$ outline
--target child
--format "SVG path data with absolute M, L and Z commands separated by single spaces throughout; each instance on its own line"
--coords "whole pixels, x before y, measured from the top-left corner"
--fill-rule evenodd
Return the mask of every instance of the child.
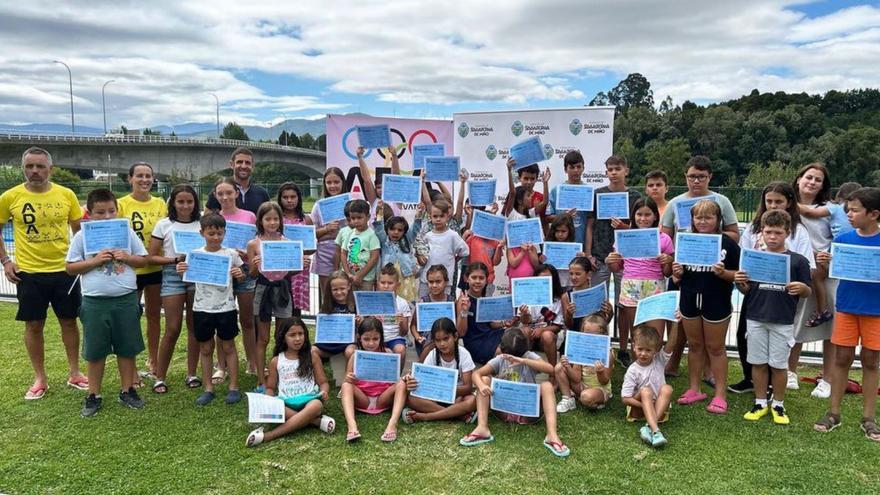
M 392 317 L 385 316 L 381 318 L 384 333 L 383 340 L 386 347 L 391 351 L 400 355 L 401 371 L 404 366 L 406 358 L 406 348 L 407 344 L 406 337 L 410 324 L 410 319 L 412 315 L 412 309 L 409 303 L 400 296 L 396 294 L 398 289 L 400 277 L 396 268 L 391 264 L 386 264 L 380 271 L 377 290 L 395 293 L 396 315 Z
M 581 256 L 573 259 L 569 265 L 570 280 L 572 285 L 562 296 L 562 305 L 564 314 L 565 328 L 576 329 L 581 328 L 584 317 L 574 317 L 575 311 L 575 305 L 572 301 L 571 297 L 571 293 L 575 291 L 585 290 L 591 287 L 590 280 L 590 272 L 593 266 L 586 257 Z M 613 308 L 607 300 L 603 302 L 602 308 L 596 313 L 603 317 L 606 322 L 610 320 L 613 315 Z
M 812 207 L 807 205 L 798 205 L 799 212 L 802 216 L 812 219 L 828 217 L 832 236 L 835 237 L 854 230 L 848 220 L 844 204 L 849 195 L 863 186 L 855 182 L 848 182 L 841 185 L 838 191 L 834 202 L 830 202 L 823 206 Z M 834 306 L 829 303 L 825 285 L 828 275 L 823 269 L 816 267 L 813 278 L 817 309 L 805 325 L 809 327 L 815 327 L 833 319 L 833 314 L 829 306 Z
M 326 289 L 328 293 L 322 299 L 320 314 L 355 314 L 356 311 L 350 279 L 344 271 L 338 269 L 329 276 Z M 353 341 L 352 343 L 316 343 L 312 348 L 312 354 L 317 356 L 322 361 L 343 352 L 347 362 L 356 348 Z M 341 390 L 340 388 L 337 398 L 341 398 Z
M 544 190 L 545 194 L 535 191 L 534 187 L 538 180 L 540 173 L 539 165 L 535 163 L 517 170 L 518 181 L 520 185 L 526 188 L 532 194 L 530 208 L 534 208 L 536 214 L 542 218 L 542 224 L 545 224 L 545 217 L 547 202 L 547 193 L 548 189 L 546 183 L 549 182 L 549 176 L 545 182 Z M 508 174 L 508 192 L 515 191 L 512 173 L 512 169 L 516 166 L 516 161 L 511 158 L 507 160 Z M 505 207 L 509 209 L 508 203 L 512 197 L 508 193 L 508 199 L 505 203 Z M 549 166 L 546 170 L 549 174 Z
M 485 295 L 490 298 L 495 293 L 495 266 L 499 265 L 506 250 L 506 239 L 500 241 L 487 239 L 474 235 L 471 230 L 467 230 L 463 233 L 462 237 L 468 247 L 469 255 L 464 261 L 464 268 L 469 264 L 476 262 L 480 262 L 486 265 L 488 269 L 488 274 Z M 468 220 L 468 224 L 473 220 L 473 209 L 484 209 L 481 207 L 473 207 L 467 206 Z M 459 287 L 466 291 L 466 282 L 464 274 L 463 268 Z M 497 205 L 494 204 L 489 210 L 493 214 L 497 209 Z
M 571 243 L 575 242 L 574 233 L 574 225 L 571 217 L 564 215 L 559 215 L 551 223 L 549 229 L 549 240 L 553 242 L 564 242 Z M 561 284 L 563 288 L 568 288 L 570 284 L 568 269 L 562 268 L 559 274 Z M 578 256 L 583 256 L 585 253 L 579 251 Z M 541 259 L 542 263 L 546 259 L 542 257 Z
M 372 415 L 380 414 L 392 406 L 392 412 L 385 430 L 380 438 L 384 442 L 394 442 L 397 438 L 397 423 L 403 409 L 406 398 L 406 387 L 404 382 L 393 383 L 375 382 L 359 380 L 353 373 L 355 354 L 348 361 L 345 381 L 342 385 L 342 405 L 347 426 L 346 441 L 350 443 L 361 438 L 355 418 L 355 410 Z M 361 350 L 373 352 L 392 352 L 386 347 L 383 337 L 383 325 L 376 317 L 367 317 L 357 326 L 357 350 Z
M 435 265 L 428 268 L 427 277 L 429 294 L 421 298 L 421 302 L 454 302 L 455 298 L 446 292 L 449 281 L 448 273 L 443 265 Z M 410 330 L 420 361 L 424 361 L 427 355 L 434 347 L 431 341 L 431 336 L 433 332 L 419 332 L 417 328 L 417 318 L 413 318 L 411 323 Z
M 260 369 L 255 360 L 255 347 L 254 300 L 255 280 L 245 268 L 245 278 L 241 281 L 233 280 L 233 292 L 237 299 L 239 311 L 239 320 L 246 357 L 249 372 Z M 214 185 L 213 196 L 220 205 L 219 214 L 228 222 L 235 222 L 256 225 L 256 218 L 254 212 L 236 207 L 239 196 L 238 187 L 232 177 L 225 177 L 218 180 Z M 217 384 L 222 383 L 226 377 L 226 365 L 221 344 L 218 338 L 216 342 L 217 348 L 217 369 L 212 376 L 212 383 Z M 237 250 L 240 257 L 246 265 L 249 259 L 245 250 Z
M 536 270 L 536 276 L 542 277 L 547 276 L 551 278 L 552 292 L 552 302 L 551 307 L 523 306 L 519 309 L 523 326 L 522 330 L 531 343 L 530 349 L 536 349 L 540 344 L 540 349 L 544 352 L 550 365 L 555 367 L 557 359 L 557 351 L 564 338 L 564 313 L 561 299 L 563 291 L 556 268 L 550 265 L 542 264 Z M 551 375 L 551 382 L 555 383 L 555 376 Z
M 727 413 L 726 386 L 728 370 L 726 348 L 726 336 L 732 311 L 731 297 L 735 272 L 739 265 L 740 250 L 735 240 L 727 235 L 721 235 L 721 261 L 710 267 L 702 266 L 686 266 L 673 262 L 672 281 L 680 286 L 679 309 L 689 349 L 688 356 L 689 387 L 676 402 L 681 405 L 688 405 L 705 400 L 707 396 L 700 391 L 700 382 L 707 352 L 715 384 L 714 397 L 707 407 L 707 411 L 714 414 L 723 414 Z M 692 231 L 704 234 L 722 234 L 722 212 L 718 202 L 702 199 L 691 208 Z
M 448 226 L 451 208 L 451 204 L 442 198 L 434 201 L 430 210 L 431 222 L 433 227 L 432 231 L 425 234 L 425 239 L 429 247 L 429 254 L 420 274 L 419 297 L 428 296 L 427 277 L 427 272 L 425 268 L 438 264 L 443 265 L 449 274 L 453 273 L 453 269 L 457 258 L 469 256 L 469 249 L 459 234 Z
M 505 327 L 509 327 L 513 320 L 506 321 L 476 322 L 477 299 L 481 297 L 486 283 L 488 268 L 482 263 L 476 262 L 467 266 L 464 273 L 468 284 L 468 289 L 460 294 L 456 302 L 457 321 L 456 326 L 460 331 L 464 346 L 470 353 L 475 363 L 479 365 L 485 364 L 496 355 Z
M 184 382 L 188 388 L 198 388 L 202 386 L 201 380 L 196 375 L 196 370 L 199 360 L 199 344 L 195 339 L 192 312 L 194 287 L 190 284 L 185 284 L 176 270 L 176 264 L 185 259 L 185 252 L 175 252 L 173 238 L 174 231 L 199 232 L 200 224 L 199 200 L 196 192 L 190 185 L 178 185 L 173 188 L 168 199 L 168 217 L 159 221 L 153 230 L 148 251 L 148 263 L 163 266 L 162 281 L 160 292 L 165 318 L 164 333 L 160 342 L 155 382 L 152 387 L 153 393 L 166 394 L 169 388 L 165 382 L 177 340 L 181 330 L 184 310 L 186 306 L 187 346 L 187 376 Z
M 363 186 L 363 193 L 365 200 L 371 205 L 370 220 L 374 219 L 378 220 L 384 217 L 381 201 L 382 195 L 382 177 L 377 174 L 374 180 L 371 172 L 364 159 L 365 149 L 359 145 L 356 151 L 357 158 Z M 394 146 L 390 146 L 384 150 L 387 158 L 390 158 L 391 164 L 391 174 L 400 175 L 400 169 L 397 151 Z M 389 204 L 393 216 L 400 216 L 400 211 L 398 205 L 393 204 Z
M 668 192 L 668 178 L 665 172 L 661 170 L 654 170 L 647 173 L 645 177 L 645 194 L 655 202 L 661 217 L 665 211 L 667 204 L 666 196 Z
M 351 230 L 340 232 L 335 242 L 341 249 L 340 268 L 347 272 L 351 278 L 354 290 L 372 291 L 375 285 L 376 269 L 380 254 L 380 242 L 376 235 L 368 225 L 370 210 L 369 204 L 363 200 L 352 200 L 350 204 L 348 220 L 351 226 Z
M 785 241 L 790 235 L 792 222 L 789 214 L 782 210 L 767 210 L 760 219 L 762 227 L 761 235 L 767 252 L 786 254 L 790 259 L 790 283 L 785 285 L 751 282 L 748 273 L 740 270 L 735 273 L 735 282 L 740 292 L 746 295 L 746 308 L 741 317 L 746 319 L 747 330 L 748 361 L 752 366 L 752 374 L 755 386 L 755 403 L 752 409 L 744 415 L 745 420 L 756 421 L 771 412 L 775 424 L 789 424 L 789 419 L 784 408 L 789 353 L 794 339 L 794 320 L 799 299 L 810 296 L 810 268 L 808 260 L 803 255 L 786 250 Z M 772 408 L 767 404 L 768 378 L 772 378 L 773 392 Z
M 485 365 L 475 371 L 473 378 L 477 388 L 476 395 L 478 424 L 472 432 L 460 439 L 460 445 L 470 447 L 492 442 L 494 438 L 489 429 L 489 419 L 492 377 L 524 383 L 536 383 L 536 373 L 553 374 L 553 367 L 538 355 L 528 350 L 529 345 L 528 340 L 521 330 L 514 328 L 505 333 L 500 345 L 502 354 L 494 357 Z M 571 451 L 559 438 L 556 427 L 557 419 L 554 388 L 550 382 L 542 382 L 540 386 L 540 401 L 546 425 L 546 435 L 542 445 L 557 457 L 567 457 Z M 496 416 L 503 421 L 511 423 L 532 424 L 539 421 L 541 417 L 528 417 L 496 412 Z
M 775 180 L 764 187 L 759 205 L 752 224 L 742 232 L 739 242 L 740 249 L 766 250 L 767 246 L 762 234 L 762 218 L 765 211 L 778 210 L 786 211 L 790 217 L 790 235 L 784 239 L 786 249 L 805 256 L 814 272 L 816 268 L 809 233 L 801 221 L 794 189 L 790 184 Z M 752 370 L 747 360 L 747 331 L 746 318 L 739 318 L 737 328 L 737 346 L 743 370 L 743 380 L 729 386 L 728 390 L 734 393 L 741 393 L 753 390 Z M 811 396 L 827 398 L 830 394 L 830 384 L 820 378 Z M 789 371 L 786 387 L 790 389 L 799 389 L 798 375 L 793 371 Z M 795 343 L 789 358 L 789 366 L 792 370 L 796 367 L 800 344 Z M 744 300 L 740 309 L 740 314 L 748 313 L 748 303 Z
M 132 192 L 118 200 L 118 218 L 128 218 L 134 231 L 146 250 L 149 246 L 150 234 L 161 219 L 167 217 L 167 206 L 163 198 L 152 196 L 151 191 L 154 184 L 154 175 L 152 166 L 144 162 L 137 162 L 130 167 L 128 177 Z M 148 350 L 147 370 L 134 378 L 135 387 L 143 383 L 141 377 L 155 379 L 158 356 L 159 341 L 161 336 L 161 298 L 160 291 L 162 279 L 162 266 L 148 266 L 136 269 L 139 302 L 143 294 L 144 315 L 146 320 L 147 350 Z
M 658 331 L 652 326 L 641 324 L 633 329 L 633 339 L 635 359 L 626 372 L 621 392 L 622 402 L 628 407 L 627 419 L 645 418 L 646 424 L 640 430 L 640 436 L 643 441 L 655 448 L 665 445 L 667 441 L 657 424 L 666 420 L 673 390 L 671 385 L 666 384 L 664 370 L 667 361 L 670 357 L 678 331 L 675 325 L 665 349 L 661 349 L 661 343 Z
M 586 240 L 587 218 L 587 212 L 583 211 L 576 211 L 573 209 L 566 212 L 558 212 L 556 208 L 557 191 L 558 187 L 554 187 L 550 192 L 547 208 L 547 221 L 552 223 L 556 216 L 564 214 L 570 216 L 573 220 L 575 235 L 575 242 L 584 243 Z M 583 184 L 582 179 L 584 168 L 584 159 L 580 152 L 575 149 L 565 154 L 563 161 L 564 171 L 567 177 L 565 184 Z
M 263 271 L 262 264 L 261 241 L 273 241 L 284 240 L 281 208 L 277 203 L 269 201 L 262 204 L 258 209 L 256 218 L 257 226 L 256 238 L 247 243 L 247 256 L 251 261 L 249 273 L 256 281 L 252 311 L 257 317 L 257 339 L 255 349 L 255 362 L 257 371 L 265 369 L 265 357 L 269 339 L 269 329 L 273 315 L 276 319 L 276 331 L 282 320 L 293 316 L 293 306 L 290 291 L 292 272 L 276 271 Z M 256 392 L 262 393 L 265 389 L 265 373 L 258 372 Z M 302 273 L 308 273 L 310 266 L 310 260 L 304 256 Z
M 316 226 L 317 248 L 313 270 L 319 277 L 319 293 L 322 298 L 326 291 L 326 285 L 330 274 L 337 269 L 338 263 L 334 261 L 336 246 L 335 241 L 342 226 L 339 221 L 325 222 L 321 219 L 320 209 L 316 207 L 311 214 L 312 223 Z M 328 167 L 323 176 L 323 197 L 327 198 L 348 192 L 344 174 L 338 167 Z
M 507 274 L 509 279 L 534 276 L 535 267 L 541 264 L 540 257 L 537 246 L 530 241 L 519 246 L 507 245 Z M 530 218 L 534 216 L 534 209 L 524 210 L 530 202 L 527 196 L 528 192 L 523 186 L 518 186 L 515 192 L 514 207 L 513 211 L 508 213 L 508 221 L 513 221 Z
M 238 355 L 234 340 L 238 333 L 235 297 L 231 284 L 222 287 L 201 283 L 195 283 L 194 311 L 195 337 L 199 343 L 204 389 L 203 393 L 196 399 L 196 405 L 203 406 L 209 404 L 215 397 L 211 377 L 215 333 L 219 337 L 228 367 L 229 383 L 228 393 L 225 400 L 226 404 L 234 404 L 240 401 L 241 395 L 238 389 Z M 245 276 L 241 269 L 243 263 L 236 250 L 222 247 L 226 223 L 222 216 L 215 214 L 207 214 L 200 219 L 201 233 L 206 243 L 203 248 L 197 248 L 192 252 L 210 253 L 228 256 L 231 260 L 230 276 L 234 279 L 244 280 Z M 177 271 L 182 277 L 189 265 L 183 260 L 177 264 Z
M 401 281 L 398 294 L 409 302 L 417 299 L 417 273 L 419 268 L 412 245 L 415 235 L 415 231 L 410 229 L 406 219 L 401 216 L 394 216 L 386 221 L 378 216 L 373 225 L 373 229 L 380 243 L 381 253 L 379 266 L 391 264 L 397 268 L 401 275 Z M 378 203 L 381 212 L 384 203 L 380 199 Z
M 836 297 L 836 312 L 831 342 L 836 346 L 835 366 L 832 377 L 831 409 L 813 426 L 817 431 L 829 432 L 841 424 L 840 404 L 847 387 L 848 374 L 855 355 L 855 347 L 861 343 L 861 359 L 863 376 L 863 413 L 860 427 L 870 441 L 880 441 L 880 431 L 875 418 L 878 383 L 878 361 L 880 354 L 880 283 L 840 280 Z M 847 199 L 846 204 L 848 218 L 855 230 L 834 238 L 834 243 L 880 247 L 880 228 L 877 223 L 880 218 L 880 188 L 866 187 L 853 192 Z M 818 263 L 827 266 L 831 259 L 830 253 L 820 252 L 817 256 Z
M 412 396 L 411 392 L 418 387 L 418 382 L 410 373 L 402 378 L 406 385 L 407 407 L 402 410 L 401 419 L 409 425 L 417 421 L 428 421 L 461 418 L 466 422 L 470 422 L 476 407 L 476 400 L 473 394 L 472 375 L 475 365 L 467 349 L 458 344 L 458 334 L 453 321 L 447 318 L 440 318 L 433 323 L 431 330 L 431 339 L 435 346 L 422 361 L 425 364 L 459 370 L 458 385 L 456 391 L 456 400 L 453 404 L 443 405 L 433 401 Z
M 611 381 L 613 366 L 613 360 L 609 351 L 608 368 L 598 361 L 591 365 L 576 365 L 569 362 L 567 356 L 563 355 L 555 368 L 555 374 L 561 397 L 556 409 L 558 413 L 564 413 L 575 410 L 578 403 L 591 410 L 602 410 L 613 395 Z M 603 317 L 594 314 L 583 318 L 583 326 L 578 330 L 585 333 L 601 335 L 607 335 L 607 322 Z
M 664 292 L 666 288 L 666 277 L 671 276 L 674 250 L 672 239 L 667 234 L 660 232 L 660 254 L 654 259 L 625 259 L 615 251 L 609 254 L 604 263 L 615 274 L 622 271 L 619 294 L 620 321 L 618 325 L 620 349 L 618 359 L 623 363 L 631 362 L 628 345 L 629 334 L 635 317 L 636 309 L 640 300 Z M 660 215 L 656 204 L 649 198 L 638 198 L 631 211 L 630 223 L 640 229 L 658 227 Z M 660 319 L 647 323 L 653 326 L 662 334 L 665 324 Z
M 335 428 L 335 419 L 322 414 L 323 404 L 328 399 L 329 385 L 319 358 L 312 353 L 308 330 L 301 318 L 293 317 L 283 321 L 276 329 L 274 355 L 269 365 L 269 375 L 265 395 L 276 396 L 285 402 L 285 422 L 272 430 L 267 432 L 261 427 L 252 431 L 247 437 L 246 446 L 253 447 L 291 433 L 312 424 L 325 433 L 332 433 Z
M 521 181 L 521 185 L 514 188 L 512 178 L 508 173 L 510 180 L 508 197 L 503 208 L 503 214 L 511 220 L 515 220 L 543 215 L 548 203 L 549 182 L 551 177 L 551 170 L 547 167 L 542 178 L 544 194 L 537 192 L 534 188 L 539 170 L 537 164 L 533 164 L 519 171 Z M 515 162 L 512 158 L 508 160 L 508 168 L 512 167 Z M 523 178 L 527 179 L 523 183 Z
M 131 251 L 105 249 L 94 255 L 86 255 L 82 230 L 76 233 L 71 242 L 66 261 L 66 273 L 81 276 L 82 294 L 80 317 L 83 324 L 83 337 L 82 356 L 87 360 L 89 393 L 85 400 L 81 414 L 84 418 L 94 416 L 102 406 L 101 390 L 106 358 L 109 353 L 116 354 L 122 389 L 118 397 L 122 404 L 135 409 L 141 409 L 145 406 L 133 385 L 133 380 L 136 375 L 135 362 L 136 356 L 145 349 L 141 331 L 135 269 L 147 266 L 146 251 L 143 244 L 132 229 L 128 231 Z M 86 200 L 92 223 L 117 218 L 117 205 L 115 196 L 108 189 L 100 188 L 91 191 Z
M 312 225 L 312 218 L 304 214 L 302 206 L 302 192 L 299 186 L 292 182 L 286 182 L 279 187 L 277 201 L 283 211 L 283 225 Z M 310 296 L 309 271 L 304 270 L 291 277 L 291 292 L 293 303 L 293 315 L 299 316 L 304 312 L 310 312 Z M 306 251 L 309 261 L 314 251 Z

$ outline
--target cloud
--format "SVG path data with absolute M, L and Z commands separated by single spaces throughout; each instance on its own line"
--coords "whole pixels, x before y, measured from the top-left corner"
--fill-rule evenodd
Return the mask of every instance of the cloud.
M 593 97 L 584 90 L 595 78 L 620 77 L 639 71 L 652 82 L 656 99 L 715 101 L 736 97 L 753 89 L 819 92 L 880 84 L 880 8 L 872 5 L 855 6 L 812 18 L 791 8 L 802 1 L 744 0 L 739 2 L 571 0 L 509 0 L 502 8 L 491 2 L 327 2 L 312 0 L 251 5 L 227 0 L 212 2 L 156 2 L 149 4 L 105 2 L 34 2 L 0 5 L 0 43 L 6 48 L 0 58 L 0 121 L 66 121 L 67 83 L 64 69 L 50 60 L 64 59 L 73 69 L 78 119 L 96 124 L 101 118 L 101 85 L 110 78 L 117 81 L 107 87 L 108 120 L 133 127 L 172 122 L 214 120 L 214 100 L 207 92 L 216 92 L 222 100 L 221 119 L 249 123 L 265 122 L 283 113 L 310 115 L 347 109 L 354 100 L 407 105 L 420 115 L 442 114 L 448 105 L 530 106 L 545 101 L 587 102 Z M 268 89 L 260 77 L 263 73 L 307 82 L 312 91 Z

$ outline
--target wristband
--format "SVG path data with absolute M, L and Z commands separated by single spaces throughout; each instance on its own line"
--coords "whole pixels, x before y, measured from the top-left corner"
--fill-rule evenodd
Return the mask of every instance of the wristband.
M 10 262 L 11 262 L 11 260 L 9 256 L 2 256 L 4 257 L 0 258 L 0 265 L 2 265 L 4 266 Z

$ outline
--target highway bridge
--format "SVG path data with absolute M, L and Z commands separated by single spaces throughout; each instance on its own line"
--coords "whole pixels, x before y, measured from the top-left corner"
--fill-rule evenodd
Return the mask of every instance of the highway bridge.
M 114 135 L 60 135 L 0 133 L 0 164 L 20 164 L 21 153 L 29 147 L 36 146 L 44 148 L 52 154 L 54 164 L 66 168 L 104 171 L 114 174 L 127 171 L 132 163 L 139 161 L 150 163 L 159 177 L 166 177 L 176 170 L 178 174 L 199 178 L 221 170 L 227 167 L 231 151 L 240 146 L 245 146 L 252 150 L 256 164 L 267 162 L 289 165 L 293 170 L 314 178 L 321 177 L 326 169 L 324 152 L 310 149 L 255 142 L 213 138 L 201 139 L 168 136 Z

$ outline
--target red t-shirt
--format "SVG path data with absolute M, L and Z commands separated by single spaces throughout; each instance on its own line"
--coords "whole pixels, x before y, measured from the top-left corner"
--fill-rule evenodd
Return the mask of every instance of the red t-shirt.
M 469 263 L 478 262 L 483 262 L 488 268 L 487 283 L 493 283 L 495 275 L 495 266 L 493 262 L 495 251 L 498 247 L 499 241 L 485 239 L 472 234 L 466 242 L 470 251 L 469 258 Z

